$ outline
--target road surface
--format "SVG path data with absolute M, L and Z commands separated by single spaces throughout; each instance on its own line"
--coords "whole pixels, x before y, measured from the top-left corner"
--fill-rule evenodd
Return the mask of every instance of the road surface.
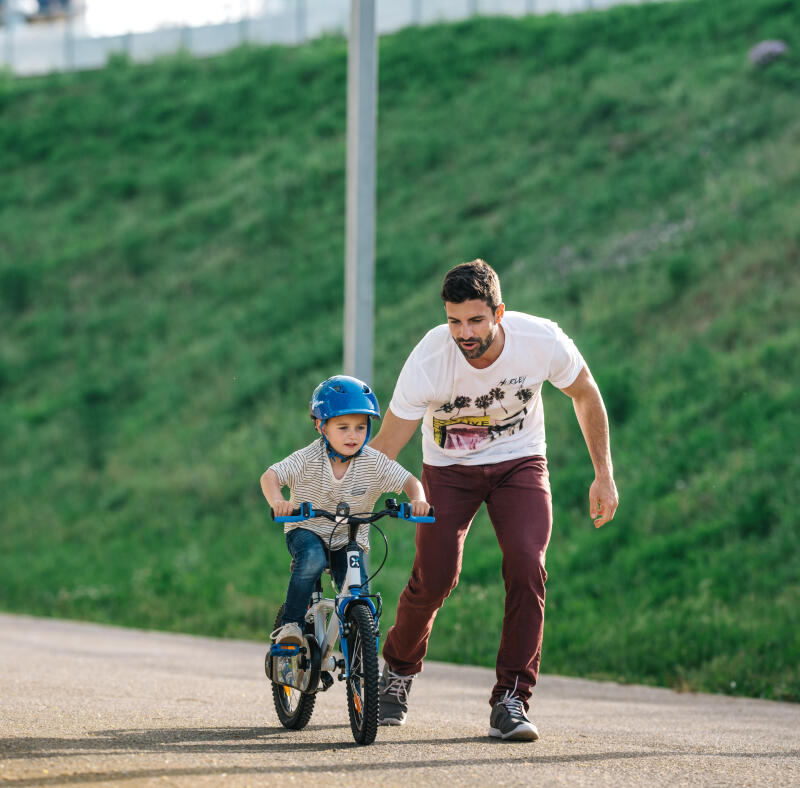
M 0 786 L 234 786 L 340 784 L 371 786 L 538 786 L 800 786 L 800 705 L 699 694 L 677 694 L 670 690 L 543 676 L 535 694 L 532 715 L 542 735 L 538 742 L 503 742 L 486 737 L 493 670 L 430 662 L 413 686 L 408 724 L 402 728 L 380 728 L 374 745 L 359 748 L 351 739 L 343 684 L 320 696 L 309 726 L 301 732 L 286 731 L 278 723 L 263 670 L 265 645 L 0 614 Z

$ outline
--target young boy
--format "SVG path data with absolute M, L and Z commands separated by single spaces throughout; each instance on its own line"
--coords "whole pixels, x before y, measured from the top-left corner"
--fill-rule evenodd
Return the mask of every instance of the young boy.
M 368 385 L 353 377 L 340 375 L 327 379 L 316 387 L 310 403 L 311 414 L 321 438 L 270 467 L 261 477 L 262 492 L 277 516 L 287 516 L 303 502 L 309 501 L 316 508 L 334 511 L 339 502 L 346 501 L 353 513 L 372 511 L 376 501 L 383 493 L 403 491 L 410 499 L 413 516 L 426 516 L 429 510 L 421 483 L 396 462 L 366 445 L 370 435 L 372 418 L 380 419 L 380 408 L 376 397 Z M 347 529 L 322 518 L 314 518 L 298 523 L 287 523 L 284 529 L 287 544 L 293 563 L 281 627 L 271 634 L 273 641 L 302 644 L 304 616 L 317 579 L 328 563 L 326 554 L 330 547 L 330 566 L 337 587 L 341 588 L 346 574 Z M 369 525 L 359 527 L 356 540 L 362 552 L 361 578 L 365 588 L 367 578 L 362 554 L 369 550 Z M 282 486 L 289 486 L 290 500 L 283 499 Z

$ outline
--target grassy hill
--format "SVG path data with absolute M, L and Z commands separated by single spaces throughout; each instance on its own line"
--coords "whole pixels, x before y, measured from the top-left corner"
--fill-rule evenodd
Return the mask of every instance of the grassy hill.
M 526 20 L 486 19 L 401 32 L 381 40 L 376 386 L 385 407 L 404 357 L 420 336 L 442 318 L 438 284 L 449 266 L 480 255 L 499 269 L 507 307 L 553 318 L 577 341 L 607 397 L 621 506 L 614 524 L 595 532 L 585 502 L 592 469 L 568 400 L 550 387 L 545 394 L 556 525 L 548 557 L 548 610 L 542 670 L 800 701 L 800 531 L 797 527 L 800 426 L 800 11 L 791 0 L 704 0 Z M 265 637 L 286 587 L 288 560 L 279 527 L 269 522 L 257 479 L 267 465 L 313 438 L 304 408 L 315 382 L 341 370 L 346 44 L 333 37 L 296 48 L 247 48 L 203 62 L 181 56 L 141 67 L 116 59 L 103 71 L 24 80 L 0 77 L 0 609 L 219 635 Z M 462 581 L 436 620 L 430 657 L 491 665 L 497 648 L 503 596 L 498 547 L 484 512 L 468 537 Z M 386 601 L 385 633 L 413 558 L 413 532 L 392 525 L 390 564 L 376 582 Z M 789 42 L 790 55 L 760 71 L 748 65 L 748 47 L 773 36 Z M 419 472 L 418 440 L 400 458 Z

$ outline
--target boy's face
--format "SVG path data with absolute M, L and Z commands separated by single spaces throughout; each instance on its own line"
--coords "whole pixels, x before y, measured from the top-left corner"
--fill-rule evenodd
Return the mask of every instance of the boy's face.
M 341 416 L 333 417 L 327 420 L 326 424 L 322 426 L 320 420 L 316 421 L 317 429 L 325 435 L 335 451 L 342 455 L 347 456 L 354 454 L 363 446 L 367 434 L 368 416 L 364 414 L 348 414 Z

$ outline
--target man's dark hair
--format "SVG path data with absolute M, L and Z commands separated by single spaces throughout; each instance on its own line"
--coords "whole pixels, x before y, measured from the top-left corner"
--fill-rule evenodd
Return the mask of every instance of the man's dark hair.
M 469 300 L 483 300 L 494 313 L 502 301 L 499 279 L 493 268 L 480 258 L 458 265 L 451 269 L 444 278 L 441 295 L 443 302 L 460 303 Z

